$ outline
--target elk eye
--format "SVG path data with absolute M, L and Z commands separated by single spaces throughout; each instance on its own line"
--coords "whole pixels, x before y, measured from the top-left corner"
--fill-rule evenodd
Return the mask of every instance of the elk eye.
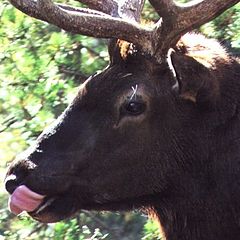
M 127 102 L 126 102 L 123 107 L 123 113 L 131 115 L 139 115 L 144 112 L 146 108 L 146 104 L 144 102 L 140 101 L 135 101 L 131 100 Z

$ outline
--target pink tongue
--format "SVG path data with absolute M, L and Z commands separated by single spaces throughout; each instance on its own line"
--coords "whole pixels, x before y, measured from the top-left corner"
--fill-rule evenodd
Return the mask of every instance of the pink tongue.
M 8 203 L 10 211 L 16 215 L 17 215 L 24 211 L 30 212 L 33 211 L 38 208 L 38 207 L 41 203 L 43 200 L 44 196 L 34 192 L 28 188 L 24 185 L 22 185 L 15 189 L 15 190 L 9 199 L 9 203 Z

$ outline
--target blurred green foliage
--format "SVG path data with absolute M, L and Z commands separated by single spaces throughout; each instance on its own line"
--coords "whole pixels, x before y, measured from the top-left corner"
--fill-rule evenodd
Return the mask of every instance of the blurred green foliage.
M 7 163 L 11 161 L 17 153 L 21 152 L 34 141 L 43 128 L 50 124 L 65 108 L 75 94 L 80 83 L 93 73 L 104 68 L 108 62 L 108 56 L 106 46 L 106 40 L 101 40 L 78 35 L 72 35 L 65 32 L 56 27 L 31 18 L 14 9 L 6 0 L 0 2 L 0 127 L 0 176 L 3 180 Z M 139 213 L 108 213 L 82 212 L 74 218 L 54 224 L 42 224 L 34 221 L 25 215 L 16 218 L 6 210 L 7 198 L 1 182 L 0 200 L 0 239 L 64 239 L 68 240 L 77 239 L 113 239 L 130 240 L 142 239 L 147 240 L 160 239 L 157 225 Z M 203 26 L 200 30 L 210 37 L 216 38 L 238 55 L 240 48 L 240 5 L 238 4 L 210 23 Z M 144 9 L 143 17 L 154 21 L 158 18 L 148 3 Z M 64 1 L 71 4 L 74 0 Z
M 212 38 L 218 39 L 219 41 L 227 47 L 235 54 L 239 54 L 240 48 L 240 4 L 236 5 L 225 12 L 220 16 L 211 22 L 207 24 L 206 24 L 201 28 L 202 32 Z

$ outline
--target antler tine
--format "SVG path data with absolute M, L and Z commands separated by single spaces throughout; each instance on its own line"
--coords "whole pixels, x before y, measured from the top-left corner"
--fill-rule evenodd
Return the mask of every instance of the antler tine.
M 82 3 L 83 3 L 89 7 L 89 8 L 97 10 L 108 14 L 114 17 L 117 17 L 130 19 L 135 21 L 138 22 L 140 21 L 140 17 L 144 4 L 144 0 L 134 1 L 123 0 L 119 1 L 113 0 L 77 0 Z
M 154 8 L 157 12 L 162 18 L 167 18 L 167 19 L 171 16 L 175 16 L 177 11 L 176 6 L 177 8 L 177 6 L 173 0 L 149 0 L 149 1 Z
M 80 2 L 86 5 L 90 8 L 96 10 L 106 13 L 112 16 L 118 16 L 118 3 L 116 1 L 112 0 L 97 0 L 99 1 L 93 0 L 77 0 Z
M 156 24 L 155 35 L 156 40 L 155 43 L 155 47 L 156 51 L 162 52 L 174 46 L 182 35 L 190 31 L 199 27 L 205 23 L 210 21 L 227 9 L 232 6 L 239 2 L 239 0 L 194 0 L 188 3 L 183 4 L 177 3 L 172 0 L 150 0 L 151 4 L 162 18 L 161 24 Z
M 49 22 L 47 19 L 47 18 L 40 10 L 36 1 L 32 0 L 19 1 L 17 0 L 9 0 L 10 3 L 18 9 L 24 13 L 28 15 L 43 21 Z M 63 4 L 57 4 L 57 6 L 65 10 L 72 11 L 72 12 L 89 14 L 96 15 L 104 16 L 107 15 L 99 11 L 97 11 L 90 9 L 75 7 Z
M 16 0 L 9 0 L 13 5 L 21 11 L 33 17 L 53 24 L 69 32 L 102 38 L 119 38 L 134 43 L 142 48 L 146 52 L 151 52 L 151 29 L 141 26 L 135 21 L 136 17 L 131 17 L 136 15 L 139 18 L 141 12 L 136 13 L 133 11 L 132 15 L 128 15 L 128 18 L 113 17 L 108 14 L 99 11 L 82 8 L 78 8 L 66 5 L 56 4 L 50 0 L 26 0 L 22 1 Z M 125 0 L 122 5 L 118 6 L 118 13 L 121 13 L 121 7 L 125 8 L 123 12 L 127 9 L 132 10 L 130 6 L 127 7 L 123 5 L 128 3 L 126 2 L 134 2 Z M 84 4 L 90 5 L 94 1 L 88 0 L 83 0 Z M 143 6 L 144 0 L 137 0 L 136 2 L 139 6 Z M 100 9 L 99 5 L 95 4 L 95 8 Z M 106 0 L 103 0 L 98 3 L 102 3 Z M 105 1 L 110 3 L 109 0 Z
M 187 32 L 199 27 L 205 23 L 210 21 L 219 15 L 227 9 L 239 2 L 239 0 L 204 0 L 202 1 L 196 0 L 186 4 L 180 5 L 180 4 L 177 6 L 179 14 L 179 26 L 178 24 L 179 30 L 182 30 L 186 32 Z

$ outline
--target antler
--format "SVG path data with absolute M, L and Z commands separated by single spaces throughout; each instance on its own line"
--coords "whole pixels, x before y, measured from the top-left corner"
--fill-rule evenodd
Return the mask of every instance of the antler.
M 153 44 L 156 52 L 161 55 L 165 51 L 167 51 L 171 47 L 175 46 L 180 37 L 187 32 L 191 31 L 210 21 L 219 15 L 224 11 L 235 4 L 239 2 L 239 0 L 194 0 L 188 3 L 182 4 L 177 3 L 172 0 L 149 0 L 151 4 L 155 9 L 161 17 L 161 21 L 157 23 L 155 29 L 155 44 Z
M 140 17 L 144 3 L 144 1 L 143 0 L 137 1 L 130 1 L 104 0 L 77 0 L 82 3 L 86 4 L 89 8 L 97 10 L 108 14 L 114 17 L 128 18 L 129 19 L 130 18 L 138 22 L 140 21 Z
M 21 11 L 33 17 L 53 24 L 69 32 L 76 33 L 101 38 L 118 38 L 135 43 L 140 46 L 146 51 L 150 51 L 148 46 L 151 46 L 151 29 L 144 27 L 137 23 L 140 17 L 144 1 L 142 0 L 120 1 L 120 4 L 114 1 L 106 0 L 100 0 L 96 1 L 90 0 L 82 0 L 81 2 L 94 8 L 94 10 L 83 8 L 79 8 L 61 4 L 56 4 L 51 0 L 9 0 L 13 5 Z M 98 10 L 104 11 L 104 13 L 99 11 Z
M 76 0 L 84 4 L 93 9 L 79 8 L 62 4 L 57 4 L 50 0 L 9 0 L 16 8 L 29 15 L 36 18 L 53 24 L 69 32 L 102 38 L 119 38 L 133 43 L 139 47 L 143 52 L 155 57 L 155 59 L 160 63 L 170 47 L 174 47 L 177 42 L 183 34 L 194 29 L 211 20 L 228 8 L 239 2 L 240 0 L 195 0 L 185 4 L 178 4 L 171 0 L 150 0 L 150 2 L 162 18 L 155 24 L 153 29 L 144 27 L 139 24 L 141 12 L 144 4 L 144 0 Z
M 77 0 L 80 2 L 86 5 L 90 8 L 96 10 L 106 13 L 112 16 L 119 16 L 118 13 L 118 3 L 116 1 L 112 0 L 97 0 L 99 1 L 93 0 Z

